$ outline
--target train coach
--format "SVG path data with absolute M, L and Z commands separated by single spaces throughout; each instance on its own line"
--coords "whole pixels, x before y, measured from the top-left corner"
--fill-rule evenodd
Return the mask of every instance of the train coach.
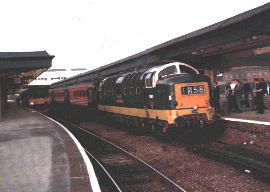
M 120 74 L 108 77 L 100 81 L 99 85 L 93 82 L 73 85 L 65 87 L 60 87 L 50 90 L 51 104 L 56 105 L 60 103 L 65 106 L 82 106 L 97 110 L 102 115 L 110 118 L 118 122 L 151 131 L 166 133 L 172 129 L 182 129 L 189 130 L 206 127 L 216 121 L 218 118 L 217 114 L 212 113 L 211 104 L 211 82 L 209 77 L 202 75 L 194 68 L 184 63 L 175 62 L 167 64 L 153 67 L 147 69 L 137 70 L 123 74 Z
M 49 107 L 50 103 L 49 90 L 49 86 L 44 86 L 40 85 L 42 86 L 26 86 L 27 90 L 22 93 L 20 97 L 21 101 L 22 106 L 23 105 L 37 109 L 42 109 L 48 107 Z

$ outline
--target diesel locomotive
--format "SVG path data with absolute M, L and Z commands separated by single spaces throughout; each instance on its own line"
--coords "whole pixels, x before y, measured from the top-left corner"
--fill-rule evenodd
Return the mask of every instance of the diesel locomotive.
M 218 118 L 217 114 L 213 113 L 211 107 L 211 82 L 209 77 L 202 75 L 195 69 L 189 65 L 177 62 L 152 67 L 147 69 L 135 70 L 131 72 L 116 75 L 105 78 L 99 82 L 81 83 L 68 86 L 55 88 L 50 90 L 50 104 L 60 106 L 81 106 L 90 109 L 94 109 L 99 112 L 102 116 L 106 116 L 115 121 L 135 127 L 144 129 L 150 131 L 165 133 L 172 129 L 178 129 L 191 130 L 195 128 L 203 128 L 210 124 L 214 123 Z

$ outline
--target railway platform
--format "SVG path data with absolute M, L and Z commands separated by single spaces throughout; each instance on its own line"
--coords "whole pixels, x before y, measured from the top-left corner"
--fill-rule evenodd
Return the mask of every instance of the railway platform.
M 65 127 L 35 111 L 27 108 L 17 107 L 15 103 L 9 103 L 8 107 L 2 114 L 2 119 L 0 123 L 0 191 L 76 191 L 100 191 L 99 185 L 92 165 L 82 147 L 76 139 Z
M 243 112 L 242 113 L 232 112 L 227 112 L 227 106 L 226 99 L 225 97 L 221 97 L 220 101 L 221 107 L 221 119 L 229 121 L 236 121 L 246 123 L 259 124 L 266 125 L 270 125 L 270 96 L 267 96 L 266 99 L 267 109 L 265 109 L 264 114 L 258 114 L 257 111 L 252 109 L 252 107 L 246 108 L 242 107 Z

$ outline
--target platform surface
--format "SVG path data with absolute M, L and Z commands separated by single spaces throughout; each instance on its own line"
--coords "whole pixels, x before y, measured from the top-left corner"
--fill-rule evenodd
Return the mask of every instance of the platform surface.
M 251 107 L 248 108 L 242 107 L 243 112 L 242 113 L 232 112 L 227 112 L 227 107 L 226 98 L 224 98 L 224 97 L 220 99 L 221 109 L 221 113 L 220 111 L 221 117 L 221 119 L 233 121 L 246 122 L 257 124 L 261 124 L 270 125 L 270 101 L 270 95 L 267 95 L 265 98 L 267 106 L 267 109 L 264 110 L 264 114 L 258 114 L 256 110 L 253 109 L 251 104 L 250 105 Z
M 33 110 L 26 108 L 19 108 L 14 104 L 9 104 L 9 108 L 2 113 L 2 119 L 0 123 L 0 192 L 13 191 L 36 191 L 100 191 L 92 165 L 90 161 L 85 160 L 85 156 L 76 142 L 65 128 L 39 113 Z

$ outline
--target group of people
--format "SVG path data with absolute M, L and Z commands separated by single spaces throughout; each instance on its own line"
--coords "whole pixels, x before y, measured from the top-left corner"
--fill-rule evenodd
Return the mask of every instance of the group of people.
M 237 79 L 233 80 L 233 81 L 228 83 L 226 87 L 226 97 L 228 102 L 228 106 L 227 111 L 230 112 L 234 110 L 235 111 L 239 113 L 242 113 L 242 105 L 244 106 L 245 104 L 245 108 L 250 108 L 249 95 L 251 92 L 252 100 L 252 110 L 257 110 L 259 115 L 260 114 L 264 114 L 264 109 L 267 108 L 264 100 L 264 96 L 265 94 L 269 94 L 269 86 L 265 83 L 264 78 L 254 78 L 254 88 L 252 89 L 246 79 L 244 81 L 242 86 L 241 82 Z M 220 106 L 219 102 L 220 96 L 220 89 L 217 82 L 214 82 L 214 85 L 212 99 L 212 105 L 215 109 L 215 113 L 220 113 Z M 244 99 L 242 99 L 242 96 L 244 96 Z

